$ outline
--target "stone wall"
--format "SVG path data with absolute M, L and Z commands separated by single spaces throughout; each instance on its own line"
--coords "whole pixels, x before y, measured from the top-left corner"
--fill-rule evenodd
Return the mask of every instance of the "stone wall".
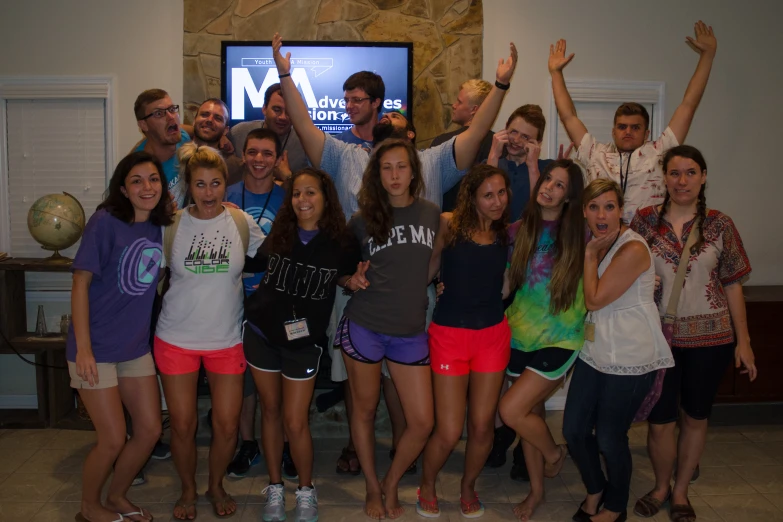
M 271 40 L 274 33 L 279 32 L 286 40 L 410 41 L 414 43 L 414 84 L 413 115 L 418 134 L 418 145 L 424 147 L 450 125 L 450 105 L 456 98 L 460 84 L 468 79 L 481 77 L 483 16 L 482 0 L 184 0 L 184 89 L 185 121 L 191 121 L 197 105 L 207 97 L 220 97 L 221 40 Z

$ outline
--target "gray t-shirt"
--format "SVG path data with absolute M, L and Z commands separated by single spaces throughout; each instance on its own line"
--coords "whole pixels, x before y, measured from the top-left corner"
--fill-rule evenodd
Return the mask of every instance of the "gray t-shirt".
M 370 284 L 367 289 L 355 292 L 346 306 L 344 313 L 350 320 L 377 333 L 401 337 L 409 337 L 424 332 L 428 301 L 427 292 L 429 264 L 435 239 L 439 226 L 440 211 L 438 205 L 420 198 L 407 207 L 394 208 L 394 224 L 388 241 L 379 246 L 366 232 L 364 219 L 358 214 L 351 218 L 348 226 L 360 242 L 363 261 L 371 261 L 366 276 Z
M 293 128 L 291 128 L 288 135 L 280 137 L 283 151 L 287 151 L 290 170 L 294 173 L 304 168 L 309 164 L 304 150 L 298 136 Z M 256 120 L 242 122 L 230 128 L 228 136 L 234 147 L 234 154 L 241 158 L 245 141 L 250 131 L 261 128 L 265 128 L 265 122 L 262 120 Z
M 360 188 L 364 171 L 369 162 L 370 154 L 360 146 L 340 141 L 326 133 L 320 167 L 331 176 L 335 183 L 341 205 L 347 218 L 351 217 L 358 209 L 357 195 Z M 457 168 L 454 155 L 455 137 L 438 146 L 418 151 L 425 187 L 424 199 L 433 202 L 440 208 L 443 194 L 458 183 L 466 172 Z

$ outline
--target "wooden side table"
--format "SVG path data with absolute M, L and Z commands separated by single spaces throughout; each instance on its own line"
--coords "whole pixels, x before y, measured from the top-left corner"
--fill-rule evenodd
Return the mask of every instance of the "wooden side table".
M 36 374 L 38 410 L 0 410 L 0 427 L 23 427 L 32 428 L 55 427 L 74 410 L 74 394 L 69 385 L 70 381 L 65 353 L 65 336 L 36 337 L 34 333 L 27 331 L 25 272 L 69 272 L 71 263 L 52 264 L 43 259 L 31 258 L 11 258 L 0 262 L 0 329 L 19 354 L 33 355 L 36 363 L 43 366 L 35 366 Z M 0 339 L 0 354 L 14 354 L 14 351 L 4 340 Z

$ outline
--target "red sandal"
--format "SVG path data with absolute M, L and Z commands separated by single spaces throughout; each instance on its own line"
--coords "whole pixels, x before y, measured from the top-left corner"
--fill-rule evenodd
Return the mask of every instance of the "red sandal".
M 421 488 L 417 488 L 417 496 L 416 511 L 418 515 L 427 518 L 438 518 L 441 513 L 439 507 L 437 496 L 434 496 L 433 500 L 426 500 L 421 497 Z
M 460 508 L 462 516 L 469 519 L 478 518 L 484 515 L 485 509 L 483 503 L 479 499 L 477 495 L 474 490 L 473 494 L 473 498 L 470 502 L 466 502 L 461 496 L 460 499 Z M 477 503 L 478 509 L 471 510 L 471 506 L 475 506 Z

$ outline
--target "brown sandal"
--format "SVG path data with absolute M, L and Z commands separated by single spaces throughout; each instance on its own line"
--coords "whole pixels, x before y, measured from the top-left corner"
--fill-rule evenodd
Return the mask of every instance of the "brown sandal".
M 341 474 L 347 474 L 357 476 L 361 473 L 361 466 L 357 454 L 355 450 L 351 450 L 346 446 L 342 451 L 340 456 L 338 459 L 336 467 L 336 473 Z
M 653 491 L 652 490 L 636 501 L 633 512 L 636 515 L 643 518 L 650 518 L 655 516 L 661 509 L 663 505 L 669 501 L 671 494 L 671 489 L 670 487 L 663 501 L 659 500 L 652 496 Z
M 675 504 L 671 506 L 670 511 L 670 518 L 672 522 L 696 522 L 696 514 L 689 501 L 687 504 Z

